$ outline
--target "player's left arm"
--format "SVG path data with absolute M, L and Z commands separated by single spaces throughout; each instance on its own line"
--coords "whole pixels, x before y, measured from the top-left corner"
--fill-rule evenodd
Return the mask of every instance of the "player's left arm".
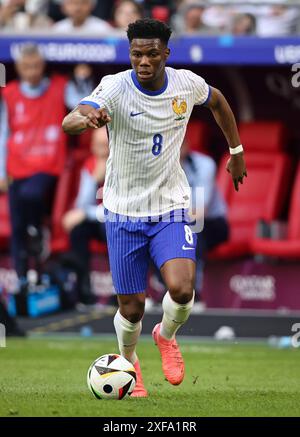
M 210 87 L 210 96 L 208 100 L 205 104 L 211 111 L 217 123 L 222 130 L 230 148 L 234 149 L 241 144 L 239 135 L 234 115 L 227 101 L 222 93 L 217 88 Z M 231 174 L 235 189 L 237 192 L 239 189 L 239 183 L 243 184 L 243 179 L 247 174 L 246 166 L 244 156 L 244 151 L 235 154 L 231 154 L 230 158 L 227 163 L 227 171 Z

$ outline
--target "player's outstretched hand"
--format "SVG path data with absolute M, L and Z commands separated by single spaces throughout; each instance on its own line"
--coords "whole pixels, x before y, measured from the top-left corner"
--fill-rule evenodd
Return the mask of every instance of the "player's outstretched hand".
M 239 191 L 239 183 L 243 185 L 243 178 L 247 176 L 247 172 L 243 152 L 242 152 L 235 155 L 231 155 L 230 159 L 228 160 L 226 168 L 229 173 L 231 174 L 234 185 L 236 191 Z
M 96 129 L 105 125 L 111 121 L 111 117 L 108 114 L 105 108 L 98 108 L 100 109 L 91 108 L 91 109 L 86 116 L 86 125 L 87 127 Z

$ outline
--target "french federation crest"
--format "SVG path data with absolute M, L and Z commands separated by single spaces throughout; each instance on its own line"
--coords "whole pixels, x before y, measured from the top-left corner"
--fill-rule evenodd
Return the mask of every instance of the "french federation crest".
M 172 100 L 172 106 L 174 113 L 178 116 L 174 119 L 177 121 L 177 120 L 181 120 L 185 118 L 185 114 L 187 110 L 187 104 L 185 100 L 181 100 L 181 102 L 177 97 Z

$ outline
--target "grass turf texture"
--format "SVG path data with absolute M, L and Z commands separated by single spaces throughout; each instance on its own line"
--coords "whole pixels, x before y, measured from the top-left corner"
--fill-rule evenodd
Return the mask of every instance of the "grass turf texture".
M 280 350 L 271 348 L 263 344 L 223 344 L 211 342 L 180 340 L 181 347 L 186 365 L 186 378 L 180 386 L 174 387 L 164 380 L 158 351 L 150 339 L 141 339 L 138 350 L 141 362 L 145 383 L 149 391 L 149 398 L 143 399 L 127 398 L 121 401 L 98 400 L 93 398 L 86 385 L 86 373 L 91 362 L 100 355 L 117 351 L 116 342 L 105 338 L 73 339 L 62 339 L 58 338 L 29 339 L 25 340 L 8 339 L 6 348 L 0 348 L 0 416 L 136 416 L 140 417 L 153 416 L 168 417 L 189 416 L 299 416 L 300 394 L 299 361 L 299 350 L 294 349 Z

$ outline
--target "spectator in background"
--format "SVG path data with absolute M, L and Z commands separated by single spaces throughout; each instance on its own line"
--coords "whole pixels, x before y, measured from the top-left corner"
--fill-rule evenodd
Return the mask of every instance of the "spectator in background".
M 109 21 L 111 18 L 115 0 L 95 0 L 95 5 L 92 11 L 92 15 L 102 19 L 102 20 Z M 54 22 L 56 22 L 65 18 L 65 16 L 62 11 L 61 4 L 64 0 L 37 0 L 40 1 L 44 1 L 48 2 L 48 14 Z
M 271 6 L 260 7 L 258 11 L 257 24 L 257 32 L 258 36 L 266 37 L 275 36 L 286 36 L 297 33 L 297 30 L 299 30 L 300 12 L 300 8 L 294 8 L 282 5 L 269 5 Z
M 202 17 L 203 23 L 214 31 L 218 34 L 222 31 L 222 32 L 227 30 L 229 26 L 231 17 L 231 12 L 230 7 L 222 5 L 209 6 L 209 3 L 207 3 L 207 6 L 204 11 Z
M 3 30 L 19 31 L 19 32 L 30 29 L 48 29 L 52 24 L 52 20 L 47 15 L 47 1 L 43 0 L 2 0 L 0 3 L 0 28 Z
M 0 177 L 2 189 L 8 186 L 11 224 L 12 228 L 11 247 L 14 264 L 19 278 L 24 279 L 27 271 L 29 250 L 34 255 L 38 255 L 41 251 L 41 226 L 43 217 L 45 213 L 45 202 L 49 193 L 54 187 L 56 179 L 62 170 L 65 162 L 65 149 L 66 145 L 65 136 L 61 130 L 60 125 L 65 113 L 65 106 L 64 97 L 66 85 L 66 80 L 60 76 L 46 77 L 44 73 L 45 67 L 44 59 L 36 46 L 31 44 L 23 46 L 16 62 L 16 67 L 20 80 L 16 80 L 9 83 L 2 93 L 3 97 L 0 126 Z
M 176 32 L 182 34 L 194 34 L 211 35 L 217 32 L 206 25 L 203 20 L 203 16 L 205 9 L 204 3 L 195 1 L 191 3 L 184 3 L 180 6 L 176 15 L 173 19 L 173 26 Z
M 187 34 L 199 33 L 205 35 L 217 35 L 226 31 L 238 35 L 248 35 L 255 34 L 262 37 L 281 36 L 286 36 L 299 33 L 300 29 L 300 8 L 282 4 L 257 5 L 245 3 L 240 5 L 233 4 L 224 6 L 220 5 L 209 6 L 208 2 L 193 0 L 184 0 L 178 4 L 177 12 L 172 18 L 173 26 L 177 33 L 189 33 Z
M 73 71 L 73 75 L 72 79 L 68 82 L 66 90 L 66 105 L 68 109 L 72 109 L 72 108 L 76 107 L 82 97 L 88 95 L 87 92 L 91 92 L 94 88 L 93 73 L 92 69 L 90 65 L 84 63 L 80 63 L 75 66 Z
M 41 226 L 46 211 L 47 195 L 53 190 L 57 177 L 63 169 L 65 162 L 65 156 L 66 138 L 61 129 L 61 122 L 65 114 L 65 106 L 73 107 L 75 98 L 77 103 L 85 94 L 87 89 L 93 90 L 93 85 L 80 91 L 73 81 L 67 83 L 66 79 L 60 76 L 47 77 L 44 72 L 45 68 L 45 62 L 37 46 L 33 44 L 26 44 L 21 50 L 16 62 L 16 67 L 20 80 L 11 82 L 3 89 L 0 122 L 0 190 L 4 191 L 8 188 L 9 194 L 10 214 L 12 230 L 11 249 L 14 266 L 20 281 L 21 288 L 26 290 L 26 278 L 29 256 L 40 257 L 43 249 Z M 74 81 L 79 71 L 75 68 Z
M 195 291 L 199 301 L 201 286 L 201 275 L 203 268 L 203 261 L 205 256 L 208 252 L 227 240 L 229 236 L 229 231 L 227 219 L 227 210 L 225 202 L 216 184 L 216 164 L 212 158 L 199 152 L 190 152 L 186 139 L 182 145 L 180 158 L 182 167 L 184 170 L 191 188 L 191 203 L 192 211 L 191 216 L 198 220 L 204 220 L 204 227 L 202 232 L 198 233 L 196 252 L 197 256 L 197 267 Z M 197 210 L 197 187 L 202 187 L 204 190 L 204 210 L 202 210 L 202 204 Z
M 233 16 L 232 22 L 229 31 L 230 34 L 238 36 L 247 35 L 254 35 L 256 31 L 256 20 L 254 16 L 254 15 L 248 13 L 244 13 L 242 14 L 238 14 Z
M 61 20 L 54 24 L 53 29 L 56 33 L 65 34 L 63 33 L 90 34 L 106 34 L 112 30 L 112 27 L 105 21 L 92 15 L 91 14 L 95 6 L 95 0 L 63 0 L 62 7 L 67 18 Z
M 113 22 L 116 28 L 120 29 L 127 32 L 128 25 L 131 23 L 143 18 L 143 9 L 140 4 L 137 3 L 133 0 L 121 0 L 116 4 L 113 15 Z
M 91 147 L 93 155 L 85 162 L 81 171 L 78 193 L 75 202 L 74 208 L 67 212 L 63 218 L 63 225 L 65 229 L 70 235 L 71 248 L 72 252 L 75 256 L 77 267 L 77 272 L 81 272 L 79 280 L 79 297 L 81 302 L 85 304 L 94 303 L 94 296 L 91 291 L 89 275 L 90 269 L 90 255 L 89 244 L 91 240 L 106 241 L 105 225 L 104 220 L 104 209 L 102 205 L 98 205 L 96 200 L 98 188 L 103 185 L 105 176 L 106 163 L 108 156 L 108 141 L 106 127 L 95 130 L 93 133 Z
M 284 36 L 295 34 L 299 31 L 300 13 L 300 7 L 293 7 L 285 5 L 245 5 L 233 7 L 233 13 L 248 13 L 253 15 L 256 20 L 256 34 L 261 37 Z
M 76 107 L 79 102 L 84 96 L 88 95 L 87 92 L 91 93 L 95 86 L 93 78 L 93 73 L 92 69 L 90 65 L 83 63 L 75 65 L 71 79 L 68 83 L 66 89 L 65 103 L 68 109 L 71 110 Z M 80 135 L 69 138 L 69 144 L 70 148 L 74 151 L 76 150 L 76 159 L 82 161 L 89 155 L 90 151 L 91 138 L 92 134 L 92 130 L 89 130 Z

